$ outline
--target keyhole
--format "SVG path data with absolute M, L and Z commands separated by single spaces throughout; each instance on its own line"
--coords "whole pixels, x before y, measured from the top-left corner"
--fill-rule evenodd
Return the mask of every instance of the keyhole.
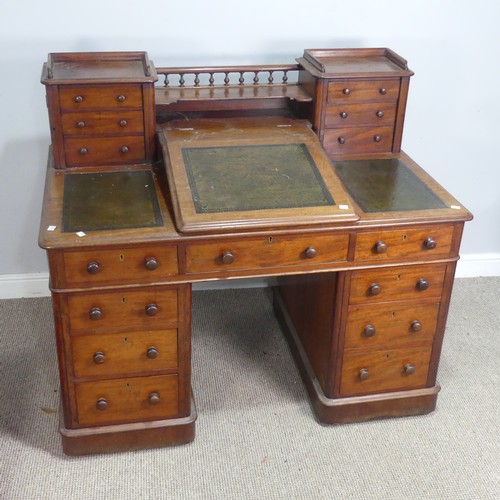
M 268 241 L 269 243 L 273 243 L 273 236 L 269 236 Z
M 128 343 L 128 339 L 126 336 L 124 339 L 123 337 L 123 342 L 126 343 Z
M 397 280 L 400 280 L 401 279 L 401 275 L 399 273 L 397 276 Z
M 394 310 L 391 314 L 391 315 L 394 319 L 396 317 L 396 313 Z
M 122 296 L 121 301 L 124 305 L 126 301 L 126 299 L 127 298 L 123 297 Z
M 407 238 L 407 234 L 404 234 L 402 239 L 405 241 L 406 241 L 408 237 Z
M 119 255 L 119 259 L 122 263 L 124 260 L 124 255 L 122 254 Z

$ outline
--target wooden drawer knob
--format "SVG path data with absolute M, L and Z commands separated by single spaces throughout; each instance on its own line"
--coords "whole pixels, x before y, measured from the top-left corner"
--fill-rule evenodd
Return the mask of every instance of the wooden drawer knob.
M 119 121 L 119 125 L 120 127 L 124 127 L 127 126 L 128 123 L 127 120 L 123 119 Z
M 148 270 L 152 271 L 157 269 L 158 265 L 158 261 L 153 257 L 147 257 L 145 260 L 145 268 Z
M 370 286 L 368 290 L 369 294 L 374 296 L 380 294 L 382 289 L 381 290 L 381 286 L 375 283 L 371 285 Z
M 79 149 L 79 153 L 82 155 L 86 155 L 88 153 L 88 149 L 89 148 L 83 147 Z
M 341 111 L 340 116 L 342 119 L 346 119 L 348 117 L 348 113 L 346 112 L 342 112 Z
M 85 128 L 86 126 L 86 122 L 84 121 L 80 121 L 76 123 L 77 128 Z
M 147 355 L 148 359 L 156 359 L 158 355 L 158 350 L 154 347 L 149 347 L 147 351 Z
M 432 249 L 436 248 L 437 244 L 437 242 L 431 237 L 429 237 L 425 239 L 423 243 L 424 248 L 429 250 Z
M 371 337 L 375 336 L 376 332 L 376 328 L 373 325 L 369 324 L 365 326 L 365 327 L 363 330 L 363 334 L 367 337 Z
M 101 269 L 99 262 L 95 261 L 92 261 L 88 263 L 87 267 L 87 271 L 88 273 L 93 275 L 98 273 L 102 270 Z
M 384 116 L 384 112 L 381 110 L 380 110 L 376 112 L 376 116 L 379 118 L 382 118 Z
M 339 136 L 338 139 L 338 143 L 341 144 L 345 144 L 346 141 L 344 137 L 343 136 Z
M 89 312 L 89 315 L 90 319 L 96 321 L 102 319 L 103 313 L 102 315 L 102 310 L 98 307 L 92 307 Z
M 313 247 L 310 246 L 306 248 L 305 253 L 305 257 L 308 259 L 312 259 L 316 257 L 317 253 L 316 249 Z
M 118 102 L 124 102 L 126 100 L 126 96 L 122 94 L 123 95 L 118 95 L 117 98 Z
M 420 291 L 423 291 L 428 289 L 429 287 L 429 282 L 425 279 L 422 278 L 418 280 L 416 284 L 416 289 Z
M 366 368 L 362 368 L 359 372 L 358 377 L 359 375 L 359 379 L 363 381 L 368 379 L 370 375 L 369 370 Z
M 422 330 L 423 326 L 421 322 L 417 320 L 415 320 L 411 323 L 410 327 L 413 332 L 418 332 Z
M 387 246 L 383 241 L 379 241 L 375 244 L 374 249 L 377 254 L 383 254 L 387 252 Z
M 93 361 L 96 364 L 101 364 L 105 362 L 105 356 L 103 352 L 101 351 L 99 351 L 95 353 L 94 352 Z
M 106 410 L 108 407 L 108 403 L 107 399 L 103 398 L 101 398 L 97 400 L 96 405 L 96 409 L 102 411 Z
M 223 252 L 221 256 L 221 260 L 223 264 L 232 264 L 234 261 L 234 255 L 229 251 L 225 251 L 227 252 Z
M 408 375 L 413 375 L 416 371 L 416 367 L 412 364 L 409 363 L 404 366 L 404 373 Z
M 76 103 L 80 103 L 84 101 L 84 97 L 82 95 L 78 95 L 74 97 L 74 102 Z
M 344 88 L 342 92 L 343 92 L 344 95 L 349 95 L 351 92 L 352 91 L 348 88 Z
M 156 315 L 158 313 L 159 309 L 157 305 L 153 303 L 146 305 L 145 310 L 146 314 L 151 317 Z
M 148 401 L 150 405 L 156 405 L 160 403 L 160 394 L 157 392 L 153 392 L 149 394 Z

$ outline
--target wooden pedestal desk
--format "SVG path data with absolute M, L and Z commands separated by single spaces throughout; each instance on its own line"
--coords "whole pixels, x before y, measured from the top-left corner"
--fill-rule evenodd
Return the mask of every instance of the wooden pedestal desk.
M 436 378 L 463 225 L 472 215 L 400 149 L 410 72 L 403 59 L 387 49 L 307 50 L 295 65 L 194 68 L 155 68 L 144 52 L 51 54 L 41 76 L 47 90 L 52 142 L 48 165 L 39 241 L 48 254 L 62 396 L 61 431 L 64 452 L 73 455 L 182 444 L 194 440 L 196 411 L 191 391 L 191 285 L 198 282 L 236 278 L 277 277 L 273 301 L 319 421 L 330 424 L 427 413 L 434 410 L 439 389 Z M 164 76 L 164 86 L 154 86 L 159 74 Z

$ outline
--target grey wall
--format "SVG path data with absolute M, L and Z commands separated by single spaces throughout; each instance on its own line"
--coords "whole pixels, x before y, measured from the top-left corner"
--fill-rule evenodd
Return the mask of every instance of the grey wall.
M 98 50 L 146 50 L 157 65 L 282 63 L 291 62 L 306 48 L 333 47 L 390 47 L 407 59 L 410 67 L 416 74 L 411 81 L 403 148 L 476 215 L 475 220 L 467 226 L 462 249 L 463 257 L 500 259 L 499 197 L 500 173 L 496 152 L 500 137 L 499 115 L 500 39 L 497 23 L 500 18 L 500 5 L 496 0 L 469 2 L 455 0 L 407 2 L 388 0 L 350 2 L 333 0 L 256 0 L 250 2 L 192 0 L 188 2 L 151 0 L 143 5 L 134 0 L 70 2 L 59 0 L 40 2 L 22 0 L 4 5 L 0 18 L 0 101 L 2 113 L 0 121 L 0 275 L 47 272 L 45 254 L 36 246 L 49 136 L 43 85 L 39 83 L 41 68 L 48 52 Z

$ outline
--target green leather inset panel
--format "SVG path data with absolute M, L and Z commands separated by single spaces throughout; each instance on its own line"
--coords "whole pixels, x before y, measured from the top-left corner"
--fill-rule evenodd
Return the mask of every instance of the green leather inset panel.
M 188 148 L 182 148 L 183 157 L 195 208 L 197 213 L 212 213 L 225 212 L 336 205 L 324 182 L 306 145 L 302 143 L 282 144 Z
M 163 222 L 154 186 L 153 178 L 150 171 L 122 171 L 118 172 L 69 174 L 65 175 L 63 207 L 62 232 L 120 229 L 161 226 Z
M 334 161 L 334 166 L 347 190 L 365 213 L 376 212 L 389 212 L 448 208 L 436 194 L 403 163 L 398 159 L 393 158 L 389 159 L 357 160 Z

